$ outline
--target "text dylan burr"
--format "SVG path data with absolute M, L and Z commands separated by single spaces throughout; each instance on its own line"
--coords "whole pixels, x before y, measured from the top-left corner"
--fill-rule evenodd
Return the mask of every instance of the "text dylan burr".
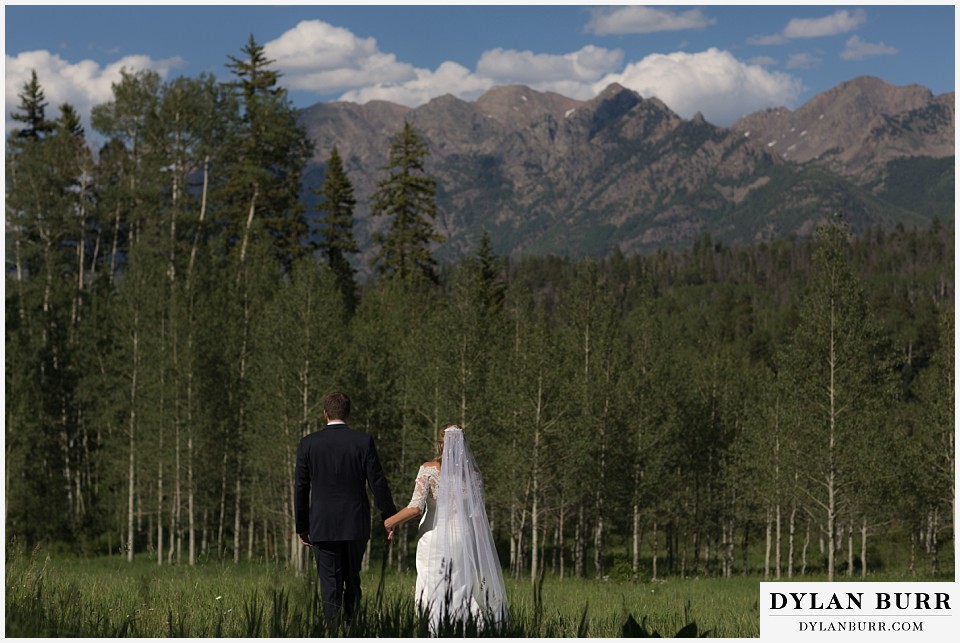
M 863 610 L 864 600 L 864 592 L 832 593 L 828 595 L 821 595 L 816 592 L 771 592 L 771 609 L 778 610 L 785 608 L 803 610 Z M 950 610 L 950 594 L 942 592 L 875 592 L 873 601 L 868 603 L 868 607 L 883 610 L 893 609 L 900 610 Z

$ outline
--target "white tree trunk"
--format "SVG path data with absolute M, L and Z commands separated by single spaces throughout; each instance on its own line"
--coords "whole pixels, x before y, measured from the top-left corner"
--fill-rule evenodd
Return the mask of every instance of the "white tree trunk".
M 631 555 L 631 566 L 633 578 L 637 578 L 639 573 L 640 549 L 640 514 L 639 503 L 635 495 L 632 510 L 632 532 Z
M 651 580 L 657 580 L 657 559 L 658 553 L 657 548 L 658 544 L 657 535 L 658 535 L 657 528 L 658 526 L 655 518 L 652 525 L 652 557 Z
M 196 536 L 195 491 L 193 463 L 193 426 L 191 417 L 187 443 L 187 476 L 188 496 L 187 501 L 189 532 L 188 536 L 189 546 L 188 563 L 192 566 L 196 564 Z
M 848 523 L 847 539 L 848 541 L 848 550 L 847 554 L 848 560 L 847 576 L 852 578 L 854 573 L 853 541 L 853 522 L 852 517 Z
M 795 545 L 796 517 L 797 509 L 796 502 L 792 500 L 789 521 L 788 549 L 787 568 L 787 575 L 788 579 L 792 579 L 793 575 L 795 552 Z
M 766 513 L 765 544 L 764 571 L 764 579 L 769 581 L 770 575 L 771 561 L 773 521 L 769 507 Z
M 223 556 L 224 551 L 224 546 L 226 511 L 226 488 L 227 484 L 226 473 L 226 469 L 228 458 L 227 450 L 224 447 L 223 458 L 221 462 L 220 481 L 220 494 L 219 507 L 218 528 L 216 542 L 217 552 L 218 558 Z
M 862 518 L 861 529 L 861 578 L 865 580 L 867 575 L 867 519 L 865 514 Z
M 207 200 L 209 184 L 209 175 L 210 155 L 204 157 L 202 174 L 203 180 L 201 195 L 201 205 L 198 220 L 197 228 L 194 235 L 188 267 L 188 278 L 192 273 L 195 263 L 201 231 L 204 223 L 207 205 Z
M 597 513 L 597 520 L 595 528 L 594 549 L 595 578 L 599 580 L 603 576 L 604 550 L 604 492 L 606 451 L 605 438 L 605 429 L 606 421 L 601 421 L 599 433 L 600 443 L 600 457 L 596 497 Z M 604 416 L 608 415 L 605 408 Z
M 534 439 L 531 467 L 532 471 L 531 488 L 532 493 L 531 516 L 531 560 L 530 573 L 531 583 L 535 583 L 539 561 L 538 548 L 538 533 L 540 516 L 539 511 L 539 455 L 540 433 L 540 408 L 537 408 L 537 416 L 535 420 Z
M 238 467 L 237 476 L 235 486 L 235 504 L 233 554 L 233 563 L 239 563 L 240 555 L 241 521 L 241 484 Z
M 195 493 L 193 459 L 194 429 L 193 406 L 193 384 L 194 368 L 192 363 L 187 373 L 187 475 L 188 547 L 188 561 L 191 566 L 196 564 L 197 551 Z M 193 334 L 195 297 L 192 280 L 201 233 L 206 213 L 209 184 L 209 173 L 210 155 L 204 157 L 202 174 L 203 180 L 201 195 L 201 204 L 191 249 L 186 278 L 186 287 L 189 311 L 188 320 L 189 330 L 187 340 L 187 356 L 193 356 L 194 335 Z
M 564 536 L 565 514 L 565 506 L 563 503 L 563 498 L 561 493 L 560 504 L 560 509 L 558 525 L 558 537 L 559 559 L 559 574 L 561 581 L 564 577 L 565 569 L 565 555 Z
M 114 226 L 113 243 L 111 251 L 111 256 L 108 275 L 108 280 L 111 284 L 114 282 L 116 273 L 116 267 L 121 220 L 121 209 L 118 204 L 115 214 Z
M 251 562 L 253 558 L 255 527 L 254 513 L 251 509 L 248 521 L 248 531 L 247 554 L 247 560 Z M 268 555 L 266 544 L 266 529 L 265 532 L 265 556 Z M 251 498 L 251 505 L 252 503 L 252 496 Z
M 157 565 L 162 567 L 164 550 L 163 549 L 163 473 L 162 458 L 158 458 L 157 501 Z M 162 452 L 162 427 L 160 433 L 160 452 Z
M 541 453 L 541 444 L 546 426 L 544 419 L 545 404 L 543 396 L 544 390 L 542 367 L 538 377 L 536 398 L 534 402 L 534 439 L 531 457 L 531 491 L 532 495 L 531 514 L 531 562 L 530 575 L 532 584 L 536 582 L 539 567 L 541 563 L 539 550 L 540 544 L 540 478 L 539 474 L 541 467 L 540 459 Z
M 802 549 L 801 560 L 801 575 L 805 575 L 807 564 L 807 554 L 808 548 L 810 541 L 810 523 L 809 518 L 806 525 L 806 532 L 805 541 Z
M 776 507 L 776 536 L 775 559 L 776 563 L 775 572 L 775 576 L 778 581 L 781 578 L 782 572 L 782 554 L 781 550 L 782 540 L 782 509 L 780 501 L 778 501 Z
M 259 192 L 259 185 L 254 185 L 254 192 L 251 198 L 248 214 L 243 233 L 240 254 L 240 265 L 243 266 L 248 250 L 249 240 L 254 219 Z M 237 283 L 239 284 L 241 277 L 242 267 L 237 276 Z
M 175 462 L 174 491 L 174 500 L 171 535 L 175 533 L 176 545 L 176 561 L 179 566 L 181 562 L 183 536 L 182 529 L 182 486 L 181 463 L 181 446 L 180 425 L 179 418 L 175 418 Z M 173 543 L 171 543 L 171 552 L 173 547 Z
M 135 439 L 137 419 L 136 409 L 137 401 L 137 383 L 139 359 L 139 313 L 135 312 L 134 316 L 133 353 L 133 369 L 131 377 L 130 396 L 130 408 L 128 421 L 129 439 L 128 478 L 128 506 L 127 529 L 127 562 L 133 562 L 134 546 L 134 510 L 135 488 Z
M 831 306 L 830 333 L 829 382 L 828 392 L 829 396 L 829 416 L 828 471 L 826 481 L 828 495 L 827 510 L 828 568 L 828 581 L 833 582 L 835 578 L 836 552 L 836 541 L 837 485 L 835 464 L 837 403 L 836 386 L 837 357 L 836 352 L 836 310 Z

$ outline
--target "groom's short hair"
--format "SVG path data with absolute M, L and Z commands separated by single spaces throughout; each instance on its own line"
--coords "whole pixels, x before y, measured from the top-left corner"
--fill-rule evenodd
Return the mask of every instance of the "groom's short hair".
M 340 391 L 335 391 L 327 395 L 324 404 L 324 409 L 329 419 L 337 419 L 346 421 L 349 417 L 351 406 L 349 397 L 344 393 Z

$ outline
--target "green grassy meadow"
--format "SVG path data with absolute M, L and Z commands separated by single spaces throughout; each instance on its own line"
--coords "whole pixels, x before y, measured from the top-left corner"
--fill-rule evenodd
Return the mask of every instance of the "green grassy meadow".
M 6 560 L 6 636 L 129 637 L 300 637 L 325 635 L 314 573 L 297 574 L 289 568 L 263 563 L 206 562 L 195 566 L 159 566 L 144 554 L 130 563 L 119 557 L 80 558 L 52 556 L 38 550 L 29 555 L 8 550 Z M 525 637 L 621 637 L 630 618 L 627 633 L 638 636 L 637 623 L 649 634 L 671 637 L 694 622 L 700 636 L 751 638 L 759 636 L 759 575 L 728 578 L 688 578 L 640 582 L 545 578 L 537 590 L 528 580 L 506 579 L 510 611 L 509 627 L 504 631 L 467 632 L 477 635 Z M 402 638 L 428 636 L 424 620 L 419 619 L 412 601 L 415 572 L 386 572 L 381 600 L 378 604 L 379 564 L 363 574 L 363 609 L 343 636 Z M 874 578 L 870 580 L 907 580 L 903 578 Z M 807 576 L 803 580 L 826 580 Z
M 322 618 L 314 574 L 297 575 L 288 568 L 256 563 L 206 563 L 195 566 L 158 566 L 144 555 L 129 563 L 120 558 L 54 558 L 36 551 L 31 555 L 8 555 L 6 563 L 6 635 L 15 637 L 40 636 L 96 637 L 238 637 L 323 636 Z M 759 636 L 758 579 L 707 579 L 673 580 L 639 583 L 545 578 L 537 599 L 531 582 L 506 579 L 510 611 L 508 635 L 531 637 L 620 637 L 629 614 L 651 632 L 671 636 L 692 621 L 711 636 L 750 637 Z M 414 572 L 386 572 L 381 607 L 376 602 L 380 574 L 373 564 L 363 576 L 364 609 L 345 636 L 415 637 L 428 635 L 413 606 Z

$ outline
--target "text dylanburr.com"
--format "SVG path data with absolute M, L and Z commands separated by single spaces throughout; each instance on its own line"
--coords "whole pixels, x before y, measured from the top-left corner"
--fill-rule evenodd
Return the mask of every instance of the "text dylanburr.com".
M 760 592 L 760 636 L 763 641 L 848 641 L 855 640 L 870 641 L 882 638 L 909 641 L 931 641 L 954 640 L 960 627 L 954 616 L 960 601 L 957 582 L 852 582 L 840 581 L 835 583 L 807 582 L 762 582 Z

